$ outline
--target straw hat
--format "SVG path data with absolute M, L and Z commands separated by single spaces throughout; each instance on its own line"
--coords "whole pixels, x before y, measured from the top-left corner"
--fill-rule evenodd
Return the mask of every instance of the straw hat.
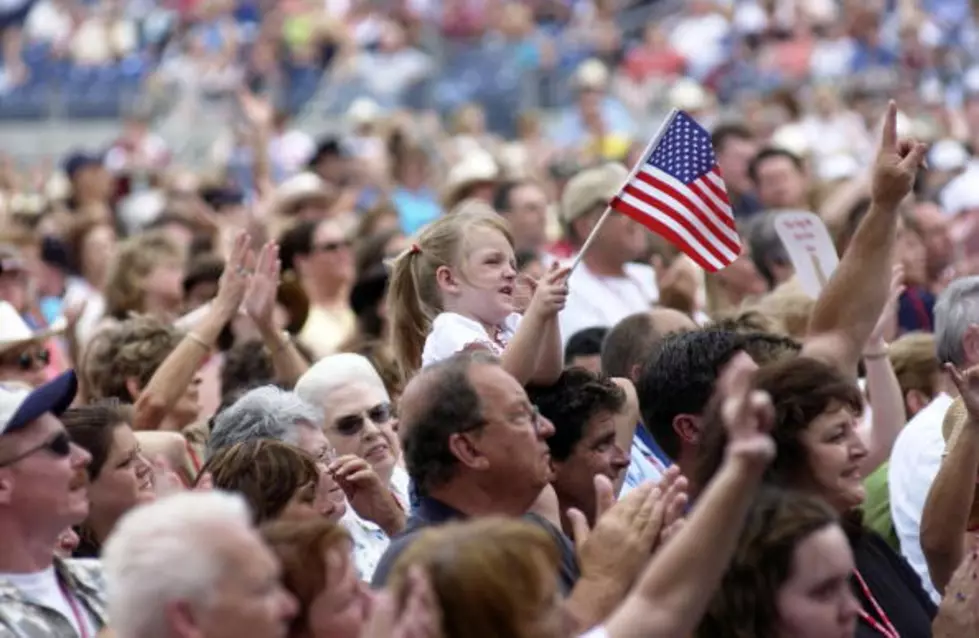
M 629 176 L 629 172 L 623 165 L 616 163 L 608 163 L 600 166 L 583 170 L 574 175 L 567 183 L 561 197 L 559 213 L 562 224 L 566 226 L 589 212 L 599 204 L 605 204 L 617 194 Z
M 5 301 L 0 301 L 0 353 L 4 353 L 10 350 L 30 344 L 44 341 L 54 335 L 64 331 L 66 326 L 64 320 L 59 320 L 47 328 L 39 331 L 32 331 L 21 316 L 11 304 Z
M 291 177 L 278 186 L 273 195 L 272 211 L 275 216 L 290 216 L 296 207 L 303 202 L 317 203 L 326 208 L 331 207 L 336 200 L 336 194 L 333 188 L 314 173 L 304 172 Z
M 467 190 L 479 184 L 495 183 L 499 176 L 499 168 L 494 158 L 487 152 L 480 150 L 466 154 L 461 161 L 453 166 L 449 171 L 443 193 L 443 205 L 445 209 L 450 209 L 465 198 Z

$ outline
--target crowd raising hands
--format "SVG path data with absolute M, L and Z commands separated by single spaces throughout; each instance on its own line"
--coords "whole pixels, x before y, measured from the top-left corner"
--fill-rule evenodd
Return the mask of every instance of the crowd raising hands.
M 738 288 L 732 272 L 706 276 L 691 261 L 665 254 L 627 255 L 640 230 L 625 216 L 595 225 L 618 185 L 604 183 L 622 167 L 585 168 L 569 181 L 559 216 L 570 244 L 595 246 L 581 261 L 527 250 L 526 227 L 535 207 L 529 182 L 486 197 L 490 175 L 455 185 L 451 207 L 407 238 L 396 228 L 405 220 L 377 213 L 357 223 L 395 225 L 352 247 L 346 208 L 358 202 L 354 177 L 328 181 L 343 148 L 320 148 L 316 173 L 264 209 L 214 219 L 210 231 L 233 240 L 174 284 L 184 253 L 165 232 L 129 250 L 131 264 L 114 263 L 113 278 L 132 270 L 134 302 L 102 317 L 88 337 L 80 327 L 91 308 L 65 305 L 63 327 L 20 327 L 0 352 L 0 637 L 289 638 L 839 638 L 965 636 L 979 632 L 976 531 L 979 527 L 979 348 L 971 318 L 979 307 L 979 280 L 952 280 L 932 305 L 935 331 L 923 354 L 907 345 L 929 335 L 905 335 L 905 317 L 924 311 L 920 268 L 904 254 L 921 222 L 908 213 L 918 176 L 928 171 L 926 144 L 898 137 L 898 106 L 890 101 L 880 127 L 880 145 L 863 185 L 868 204 L 852 218 L 837 270 L 806 307 L 804 329 L 792 333 L 742 299 L 736 312 L 710 317 L 701 287 Z M 929 455 L 933 470 L 913 500 L 901 491 L 901 450 Z M 568 316 L 590 306 L 610 319 L 573 335 L 561 333 Z M 256 127 L 274 129 L 275 113 L 248 97 L 245 108 Z M 18 260 L 0 253 L 0 304 L 9 274 L 27 272 Z M 946 425 L 913 440 L 919 418 Z M 48 370 L 54 347 L 70 365 Z M 659 307 L 641 301 L 660 284 Z M 883 509 L 888 526 L 880 534 L 873 515 Z M 871 490 L 874 475 L 893 489 Z M 621 313 L 639 298 L 642 311 Z

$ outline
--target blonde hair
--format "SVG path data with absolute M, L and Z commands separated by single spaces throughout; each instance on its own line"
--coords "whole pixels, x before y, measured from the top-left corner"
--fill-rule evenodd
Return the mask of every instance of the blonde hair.
M 390 277 L 387 301 L 393 352 L 402 375 L 406 377 L 420 368 L 423 345 L 435 318 L 444 308 L 435 273 L 442 266 L 451 267 L 458 264 L 469 250 L 467 239 L 473 230 L 486 229 L 498 231 L 504 235 L 509 244 L 513 246 L 513 238 L 506 220 L 490 210 L 473 207 L 438 219 L 423 229 L 414 244 L 395 259 Z
M 807 333 L 809 320 L 815 301 L 803 289 L 797 278 L 793 277 L 759 300 L 752 309 L 773 321 L 778 328 L 778 332 L 797 339 L 803 339 Z
M 164 231 L 151 231 L 127 239 L 119 245 L 118 251 L 109 271 L 106 288 L 106 314 L 117 319 L 126 319 L 131 312 L 143 312 L 144 296 L 145 292 L 143 286 L 145 280 L 156 267 L 168 262 L 181 262 L 184 256 L 179 246 L 172 241 Z
M 442 637 L 447 638 L 489 638 L 499 636 L 530 638 L 539 634 L 538 621 L 554 603 L 560 554 L 555 542 L 543 529 L 525 521 L 491 517 L 470 522 L 449 524 L 426 530 L 402 553 L 393 566 L 389 586 L 398 598 L 405 598 L 408 570 L 417 565 L 429 575 L 433 592 L 442 611 Z
M 902 391 L 903 396 L 915 389 L 925 394 L 930 399 L 938 392 L 938 379 L 941 372 L 941 365 L 936 353 L 936 342 L 933 333 L 913 332 L 904 335 L 890 345 L 889 359 Z

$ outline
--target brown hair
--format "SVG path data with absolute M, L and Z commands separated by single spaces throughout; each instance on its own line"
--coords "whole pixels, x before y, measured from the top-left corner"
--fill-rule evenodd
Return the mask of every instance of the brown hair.
M 707 611 L 696 632 L 696 638 L 756 638 L 776 635 L 779 618 L 777 600 L 779 589 L 791 578 L 795 549 L 812 534 L 839 523 L 837 516 L 825 503 L 813 496 L 767 487 L 759 493 L 748 515 L 733 558 L 724 576 L 720 587 L 713 597 Z
M 937 354 L 935 336 L 930 333 L 915 332 L 906 334 L 891 344 L 889 352 L 889 359 L 899 383 L 903 396 L 913 390 L 918 390 L 931 399 L 937 392 L 936 376 L 941 372 L 941 367 Z
M 772 484 L 787 487 L 797 487 L 807 484 L 811 476 L 807 451 L 800 436 L 814 420 L 836 404 L 858 413 L 862 411 L 862 397 L 856 384 L 831 365 L 810 357 L 798 356 L 770 363 L 755 373 L 754 384 L 756 388 L 769 393 L 774 408 L 775 416 L 771 434 L 777 446 L 777 456 L 766 472 L 766 480 Z M 721 416 L 721 399 L 715 396 L 706 412 L 696 485 L 703 487 L 713 477 L 723 460 L 727 437 Z
M 557 584 L 556 573 L 559 561 L 558 550 L 552 538 L 541 528 L 519 520 L 490 517 L 470 522 L 452 523 L 423 531 L 396 561 L 391 574 L 390 587 L 398 597 L 405 597 L 408 569 L 417 565 L 429 574 L 434 593 L 442 610 L 442 635 L 446 638 L 533 638 L 538 634 L 533 625 L 541 616 L 545 606 L 553 603 Z
M 168 261 L 182 262 L 184 257 L 182 251 L 167 235 L 164 231 L 150 231 L 130 238 L 121 243 L 109 271 L 106 288 L 106 315 L 124 320 L 131 312 L 142 312 L 144 295 L 143 284 L 145 279 L 158 266 Z
M 144 316 L 131 318 L 114 325 L 108 326 L 99 331 L 89 343 L 79 363 L 80 375 L 87 393 L 92 398 L 115 398 L 124 402 L 134 402 L 136 398 L 130 394 L 126 384 L 128 379 L 135 379 L 141 388 L 146 386 L 152 376 L 163 362 L 176 348 L 182 338 L 182 333 L 169 323 L 155 317 Z
M 112 449 L 114 430 L 121 425 L 131 425 L 133 413 L 132 406 L 122 403 L 115 399 L 105 399 L 92 404 L 71 408 L 64 412 L 60 418 L 73 442 L 86 450 L 92 458 L 86 468 L 90 480 L 96 480 Z
M 414 245 L 399 256 L 394 262 L 390 280 L 387 302 L 393 353 L 402 374 L 407 378 L 421 366 L 422 349 L 432 323 L 443 307 L 441 296 L 436 280 L 436 272 L 441 266 L 457 266 L 468 250 L 466 238 L 472 230 L 479 228 L 495 230 L 503 234 L 512 247 L 513 239 L 507 222 L 493 211 L 473 209 L 441 217 L 423 229 Z
M 218 450 L 205 463 L 200 474 L 210 473 L 215 488 L 240 493 L 249 504 L 256 524 L 272 520 L 279 516 L 300 489 L 318 483 L 320 471 L 314 458 L 304 451 L 278 441 L 262 439 L 240 443 Z
M 260 529 L 265 541 L 276 556 L 282 568 L 281 580 L 284 586 L 298 601 L 299 609 L 292 623 L 292 635 L 301 634 L 306 628 L 309 610 L 315 598 L 333 584 L 328 581 L 325 567 L 327 553 L 335 551 L 340 552 L 346 560 L 351 560 L 351 545 L 349 533 L 340 525 L 321 519 L 299 521 L 277 521 L 266 524 Z

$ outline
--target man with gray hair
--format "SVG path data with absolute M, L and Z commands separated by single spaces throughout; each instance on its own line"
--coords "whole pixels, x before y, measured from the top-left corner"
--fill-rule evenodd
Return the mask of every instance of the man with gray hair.
M 168 638 L 194 635 L 203 638 L 280 638 L 287 635 L 289 624 L 297 612 L 296 600 L 281 586 L 277 560 L 252 525 L 247 505 L 241 497 L 217 491 L 180 493 L 132 510 L 123 517 L 106 543 L 102 555 L 107 584 L 108 609 L 117 638 Z
M 925 588 L 936 603 L 941 599 L 931 580 L 927 563 L 920 543 L 920 526 L 925 503 L 940 466 L 946 445 L 942 429 L 944 418 L 957 393 L 953 384 L 943 378 L 943 388 L 930 403 L 913 417 L 900 433 L 892 449 L 888 473 L 888 483 L 892 520 L 901 545 L 901 552 L 918 574 Z M 967 369 L 979 364 L 979 275 L 957 279 L 941 294 L 934 308 L 937 357 L 942 364 L 951 363 L 960 369 Z

